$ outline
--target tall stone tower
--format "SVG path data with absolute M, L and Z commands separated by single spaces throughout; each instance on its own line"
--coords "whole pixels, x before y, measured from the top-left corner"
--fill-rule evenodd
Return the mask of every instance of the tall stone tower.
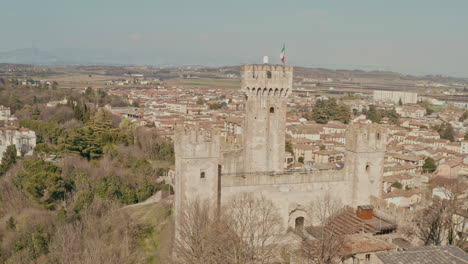
M 197 200 L 201 202 L 208 201 L 214 209 L 219 203 L 220 174 L 219 169 L 220 147 L 220 138 L 219 133 L 215 132 L 209 134 L 196 130 L 192 130 L 188 131 L 183 128 L 178 127 L 176 130 L 174 144 L 176 157 L 175 164 L 176 171 L 175 180 L 175 206 L 174 214 L 176 227 L 180 227 L 179 223 L 181 218 L 181 214 L 190 203 Z M 176 229 L 176 235 L 178 234 Z
M 376 125 L 349 125 L 346 134 L 346 146 L 345 169 L 347 180 L 351 182 L 351 198 L 350 205 L 355 206 L 370 204 L 369 196 L 381 197 L 381 193 L 385 151 L 386 151 L 387 134 L 386 129 Z
M 292 91 L 293 67 L 289 66 L 275 65 L 245 65 L 241 66 L 241 88 L 244 92 L 246 97 L 246 113 L 244 123 L 244 172 L 264 172 L 268 171 L 277 172 L 283 172 L 284 168 L 285 142 L 285 131 L 287 104 L 286 105 L 287 98 Z

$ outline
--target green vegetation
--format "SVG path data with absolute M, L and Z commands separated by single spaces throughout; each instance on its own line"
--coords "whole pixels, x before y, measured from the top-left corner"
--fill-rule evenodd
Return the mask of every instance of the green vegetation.
M 446 139 L 451 141 L 451 142 L 455 141 L 455 133 L 453 128 L 451 124 L 449 123 L 441 123 L 443 124 L 433 126 L 432 129 L 436 130 L 439 134 L 441 139 Z
M 240 88 L 240 84 L 238 80 L 234 79 L 177 79 L 174 84 L 194 87 L 207 88 L 221 88 L 234 89 L 238 89 Z
M 0 175 L 2 175 L 6 173 L 9 169 L 11 167 L 16 163 L 17 152 L 16 147 L 15 145 L 12 145 L 8 146 L 4 154 L 3 155 L 0 166 Z
M 213 110 L 217 110 L 222 108 L 226 106 L 227 105 L 223 102 L 224 103 L 214 103 L 209 105 L 209 109 Z
M 203 105 L 204 104 L 204 100 L 202 98 L 198 98 L 197 101 L 197 105 Z
M 401 183 L 399 182 L 395 182 L 391 184 L 391 188 L 392 187 L 399 189 L 402 189 L 403 187 Z
M 19 179 L 21 188 L 24 192 L 31 200 L 35 201 L 47 209 L 55 208 L 58 202 L 64 199 L 66 192 L 71 190 L 71 184 L 66 182 L 61 175 L 62 171 L 61 168 L 54 165 L 52 163 L 40 160 L 26 160 L 22 161 L 23 169 L 19 174 Z
M 168 263 L 161 260 L 165 244 L 159 237 L 165 235 L 168 216 L 166 208 L 150 208 L 159 213 L 140 219 L 132 214 L 142 215 L 138 208 L 127 213 L 123 206 L 145 201 L 164 186 L 156 181 L 174 161 L 174 149 L 171 143 L 161 138 L 151 128 L 137 127 L 128 119 L 121 120 L 104 109 L 96 110 L 94 106 L 106 103 L 112 98 L 104 93 L 89 88 L 83 95 L 45 88 L 14 86 L 25 93 L 16 93 L 10 86 L 0 91 L 11 93 L 10 102 L 18 105 L 15 113 L 21 125 L 35 131 L 38 138 L 33 157 L 16 157 L 15 146 L 9 146 L 2 160 L 0 183 L 0 226 L 0 263 L 93 263 L 97 260 L 112 259 L 112 263 Z M 55 107 L 47 107 L 43 104 L 52 97 L 36 98 L 29 103 L 29 95 L 25 90 L 32 90 L 34 95 L 57 94 L 70 98 L 68 104 Z M 52 154 L 59 156 L 54 162 L 44 161 Z M 161 223 L 155 223 L 155 218 Z
M 426 100 L 423 101 L 419 103 L 419 104 L 425 108 L 426 110 L 426 115 L 431 115 L 435 111 L 430 103 Z
M 328 100 L 317 100 L 312 112 L 303 114 L 305 115 L 302 116 L 308 120 L 313 120 L 318 123 L 325 124 L 332 120 L 340 121 L 346 124 L 350 121 L 351 117 L 351 113 L 350 109 L 346 106 L 342 104 L 337 103 L 336 99 L 332 98 Z
M 291 142 L 290 141 L 286 141 L 285 146 L 285 151 L 291 153 L 293 156 L 294 154 L 293 147 Z
M 423 171 L 426 173 L 431 173 L 435 171 L 437 167 L 434 160 L 431 157 L 427 157 L 423 165 Z
M 363 110 L 363 114 L 370 120 L 374 123 L 380 123 L 384 117 L 388 118 L 390 123 L 394 124 L 398 124 L 399 120 L 399 114 L 397 114 L 394 108 L 390 109 L 378 109 L 375 105 L 371 105 L 370 104 L 369 109 L 365 109 Z
M 462 115 L 461 117 L 460 115 L 459 121 L 462 122 L 464 122 L 467 118 L 468 120 L 468 110 L 466 110 Z
M 37 142 L 42 143 L 47 143 L 56 144 L 59 138 L 64 130 L 62 126 L 55 122 L 49 122 L 37 120 L 20 120 L 20 126 L 27 128 L 35 132 L 37 137 Z

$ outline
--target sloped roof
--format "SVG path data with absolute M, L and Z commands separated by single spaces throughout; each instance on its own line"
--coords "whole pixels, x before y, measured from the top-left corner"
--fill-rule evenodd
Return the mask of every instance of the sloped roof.
M 406 249 L 402 251 L 395 251 L 381 252 L 375 254 L 384 264 L 405 264 L 409 263 L 416 264 L 457 264 L 468 263 L 468 254 L 459 248 L 455 246 L 441 246 L 437 247 L 422 247 L 412 248 Z
M 335 235 L 350 235 L 354 234 L 363 233 L 377 234 L 387 230 L 394 230 L 397 226 L 394 224 L 373 216 L 372 219 L 365 220 L 357 217 L 351 208 L 348 208 L 340 214 L 332 218 L 329 222 L 325 227 L 326 231 Z

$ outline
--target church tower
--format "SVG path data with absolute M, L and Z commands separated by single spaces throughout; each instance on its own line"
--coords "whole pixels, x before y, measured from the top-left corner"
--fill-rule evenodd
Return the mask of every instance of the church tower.
M 241 89 L 244 91 L 246 99 L 246 113 L 244 123 L 244 172 L 283 172 L 284 168 L 285 144 L 285 132 L 287 104 L 287 98 L 292 91 L 293 67 L 289 66 L 263 64 L 265 65 L 245 65 L 241 66 Z
M 350 181 L 351 198 L 350 203 L 353 207 L 370 204 L 369 196 L 381 197 L 383 170 L 387 139 L 387 134 L 386 129 L 378 125 L 349 125 L 346 131 L 346 143 L 345 170 L 347 180 Z

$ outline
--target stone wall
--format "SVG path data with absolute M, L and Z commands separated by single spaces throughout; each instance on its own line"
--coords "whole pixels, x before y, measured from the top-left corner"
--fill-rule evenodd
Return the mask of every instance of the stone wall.
M 221 187 L 236 187 L 253 186 L 276 185 L 280 185 L 312 183 L 328 182 L 345 181 L 345 176 L 343 168 L 342 170 L 329 170 L 309 172 L 293 172 L 289 174 L 272 175 L 264 174 L 254 174 L 248 175 L 240 173 L 239 175 L 221 175 Z
M 307 210 L 311 203 L 329 194 L 346 205 L 350 200 L 350 182 L 346 181 L 311 181 L 292 183 L 257 184 L 244 185 L 236 183 L 229 186 L 229 182 L 225 182 L 223 178 L 221 192 L 221 204 L 225 205 L 236 195 L 244 192 L 263 197 L 273 202 L 281 218 L 282 224 L 282 231 L 286 232 L 288 228 L 294 228 L 295 221 L 297 217 L 304 217 L 304 226 L 318 223 L 318 219 L 314 219 Z M 279 177 L 286 180 L 292 180 L 286 175 Z M 337 177 L 336 175 L 330 177 Z

